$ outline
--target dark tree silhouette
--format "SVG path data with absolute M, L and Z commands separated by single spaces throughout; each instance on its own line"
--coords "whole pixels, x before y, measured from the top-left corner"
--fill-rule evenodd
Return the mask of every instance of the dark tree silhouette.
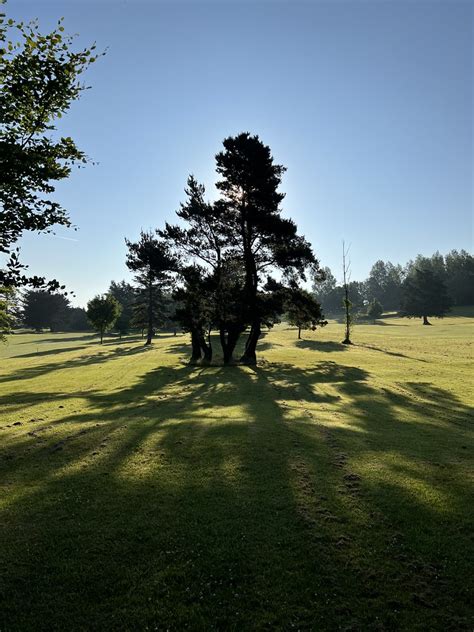
M 386 310 L 398 310 L 400 306 L 402 288 L 403 272 L 401 265 L 394 265 L 390 262 L 385 262 L 379 259 L 372 267 L 369 276 L 365 282 L 364 287 L 364 291 L 365 297 L 369 302 L 375 300 L 382 304 Z
M 16 289 L 12 287 L 0 287 L 0 342 L 5 342 L 7 334 L 11 333 L 12 329 L 18 322 L 21 316 L 21 310 L 19 306 L 18 298 Z
M 454 304 L 459 305 L 474 305 L 474 256 L 464 250 L 458 251 L 454 250 L 445 255 L 446 282 L 449 295 L 452 297 Z
M 66 310 L 64 328 L 67 331 L 87 331 L 91 329 L 90 323 L 87 318 L 86 310 L 80 307 L 71 307 Z
M 54 183 L 69 176 L 73 165 L 87 162 L 85 154 L 77 148 L 71 137 L 53 138 L 51 132 L 55 130 L 55 121 L 65 113 L 86 87 L 80 81 L 80 76 L 95 59 L 94 46 L 75 52 L 71 50 L 73 38 L 64 35 L 61 20 L 50 34 L 40 35 L 36 21 L 29 24 L 16 23 L 0 12 L 0 36 L 3 43 L 0 49 L 0 63 L 2 86 L 0 102 L 0 252 L 8 256 L 5 268 L 0 270 L 0 285 L 45 287 L 51 291 L 64 288 L 55 280 L 47 281 L 42 277 L 29 277 L 25 272 L 27 267 L 21 263 L 16 243 L 26 230 L 39 233 L 50 232 L 56 225 L 71 226 L 68 214 L 60 204 L 47 198 L 55 190 Z M 7 28 L 15 29 L 13 41 L 7 41 Z
M 289 290 L 285 304 L 288 323 L 298 328 L 298 339 L 301 339 L 301 329 L 310 329 L 314 331 L 318 326 L 325 326 L 327 323 L 322 314 L 320 305 L 314 297 L 314 295 L 305 290 L 298 288 Z
M 165 291 L 169 291 L 172 282 L 171 271 L 176 269 L 177 263 L 170 253 L 168 245 L 164 240 L 157 237 L 155 233 L 141 231 L 139 241 L 135 243 L 125 239 L 128 250 L 126 262 L 127 267 L 136 273 L 135 281 L 139 288 L 138 305 L 146 305 L 147 319 L 147 335 L 145 345 L 151 344 L 155 329 L 161 322 L 162 312 L 159 308 L 159 301 Z
M 345 337 L 341 344 L 345 344 L 349 345 L 352 344 L 351 337 L 351 332 L 353 324 L 352 309 L 352 303 L 350 299 L 349 285 L 350 279 L 350 262 L 348 259 L 348 254 L 350 246 L 347 250 L 345 247 L 345 243 L 343 242 L 342 256 L 343 270 L 343 285 L 344 293 L 343 302 L 345 318 Z
M 22 306 L 22 321 L 25 326 L 40 331 L 44 328 L 49 328 L 53 331 L 62 328 L 60 324 L 64 324 L 69 306 L 69 302 L 67 298 L 61 294 L 56 294 L 41 290 L 28 290 L 23 297 Z
M 183 283 L 175 291 L 173 297 L 176 302 L 177 306 L 174 318 L 180 324 L 184 331 L 190 333 L 192 349 L 190 363 L 195 364 L 202 358 L 205 363 L 211 363 L 213 353 L 210 336 L 215 309 L 215 285 L 212 278 L 202 267 L 196 265 L 185 267 L 181 267 L 180 272 Z
M 121 306 L 121 312 L 115 324 L 115 328 L 119 332 L 120 338 L 125 334 L 129 332 L 133 315 L 133 307 L 137 298 L 137 294 L 135 288 L 130 284 L 125 281 L 118 282 L 111 281 L 108 293 L 114 296 Z
M 431 325 L 427 317 L 437 317 L 441 318 L 450 310 L 452 302 L 448 295 L 445 282 L 432 270 L 414 267 L 407 276 L 403 284 L 403 290 L 401 311 L 404 316 L 413 317 L 421 317 L 423 320 L 423 325 Z
M 222 287 L 226 253 L 228 249 L 228 231 L 222 206 L 217 203 L 213 204 L 205 200 L 205 188 L 191 175 L 188 179 L 185 191 L 188 200 L 180 205 L 177 215 L 184 223 L 186 227 L 168 224 L 160 234 L 170 245 L 180 262 L 179 266 L 181 285 L 175 294 L 175 299 L 182 303 L 177 311 L 178 321 L 186 331 L 191 332 L 192 350 L 191 362 L 197 362 L 202 356 L 206 362 L 210 362 L 212 357 L 212 348 L 208 334 L 212 326 L 217 325 L 222 333 L 224 324 L 219 317 L 219 306 L 223 306 Z M 195 264 L 196 259 L 200 261 L 200 265 Z
M 278 190 L 285 168 L 274 163 L 270 148 L 262 143 L 258 136 L 243 133 L 223 140 L 224 149 L 216 157 L 217 172 L 221 178 L 216 185 L 223 195 L 222 205 L 224 209 L 230 239 L 233 247 L 243 262 L 244 269 L 243 308 L 241 327 L 248 322 L 250 329 L 241 363 L 256 364 L 256 347 L 260 335 L 263 316 L 259 296 L 262 273 L 276 268 L 288 274 L 295 274 L 304 277 L 305 268 L 311 264 L 317 265 L 309 243 L 297 233 L 296 225 L 292 220 L 282 218 L 280 205 L 284 197 Z
M 373 299 L 368 306 L 367 313 L 368 317 L 370 318 L 375 322 L 383 313 L 383 307 L 380 302 L 375 299 Z

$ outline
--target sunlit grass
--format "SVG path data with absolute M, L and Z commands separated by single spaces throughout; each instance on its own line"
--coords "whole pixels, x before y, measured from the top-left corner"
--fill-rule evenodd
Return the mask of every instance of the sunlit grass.
M 343 326 L 334 322 L 298 342 L 296 332 L 281 324 L 262 338 L 259 367 L 219 367 L 195 367 L 187 366 L 188 336 L 160 336 L 149 350 L 138 337 L 107 340 L 103 346 L 90 334 L 16 334 L 0 350 L 0 510 L 0 629 L 262 629 L 471 629 L 472 551 L 472 452 L 472 339 L 474 319 L 466 312 L 423 327 L 419 321 L 392 318 L 354 328 L 354 346 L 342 346 Z

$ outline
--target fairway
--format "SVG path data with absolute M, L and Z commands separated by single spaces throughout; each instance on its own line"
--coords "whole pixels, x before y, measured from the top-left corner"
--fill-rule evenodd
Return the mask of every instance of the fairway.
M 189 336 L 160 334 L 147 349 L 139 337 L 106 338 L 102 347 L 92 334 L 14 334 L 0 349 L 0 500 L 0 630 L 239 630 L 243 629 L 320 630 L 467 630 L 473 629 L 473 533 L 472 348 L 474 319 L 466 315 L 434 320 L 432 327 L 421 327 L 421 321 L 392 318 L 354 327 L 354 347 L 342 346 L 343 326 L 335 322 L 298 340 L 296 331 L 283 324 L 266 333 L 259 343 L 259 366 L 188 366 Z

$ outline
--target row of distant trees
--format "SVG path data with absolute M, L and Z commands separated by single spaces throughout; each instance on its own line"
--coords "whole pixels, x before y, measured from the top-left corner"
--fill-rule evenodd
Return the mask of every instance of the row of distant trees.
M 368 314 L 372 305 L 372 314 L 387 312 L 398 312 L 403 315 L 414 316 L 443 316 L 451 306 L 474 305 L 474 257 L 464 250 L 459 251 L 453 250 L 444 256 L 437 252 L 430 257 L 419 255 L 404 266 L 379 260 L 373 266 L 367 279 L 361 282 L 353 281 L 349 283 L 349 294 L 354 311 L 361 315 Z M 324 279 L 317 275 L 313 280 L 313 291 L 326 314 L 337 314 L 343 311 L 344 288 L 342 284 L 338 284 L 331 270 L 327 267 L 323 269 Z
M 105 331 L 112 330 L 120 336 L 138 330 L 149 344 L 158 328 L 175 331 L 179 328 L 189 331 L 198 313 L 192 300 L 205 300 L 201 297 L 190 297 L 187 289 L 177 283 L 177 277 L 169 272 L 156 276 L 139 270 L 140 266 L 151 268 L 151 254 L 155 248 L 161 249 L 163 245 L 153 233 L 142 233 L 138 243 L 127 242 L 129 248 L 128 265 L 138 271 L 133 283 L 112 281 L 107 293 L 90 301 L 87 309 L 72 306 L 66 295 L 40 290 L 29 290 L 21 294 L 12 289 L 3 291 L 0 301 L 0 317 L 11 326 L 23 326 L 39 331 L 43 329 L 54 331 L 83 331 L 98 330 L 102 337 Z M 425 324 L 429 316 L 443 316 L 452 305 L 474 305 L 474 257 L 465 251 L 453 251 L 444 256 L 436 253 L 430 257 L 420 255 L 403 266 L 377 260 L 365 282 L 350 282 L 349 286 L 352 308 L 359 316 L 375 320 L 385 312 L 397 312 L 403 315 L 423 317 Z M 344 287 L 338 284 L 330 269 L 326 268 L 313 274 L 313 293 L 295 287 L 286 289 L 282 297 L 272 305 L 274 310 L 266 324 L 273 324 L 283 318 L 298 329 L 298 338 L 302 329 L 312 329 L 324 324 L 322 313 L 336 316 L 344 310 Z M 207 325 L 212 329 L 214 325 L 210 321 Z M 198 274 L 200 269 L 192 268 Z
M 28 290 L 22 293 L 11 290 L 2 292 L 3 300 L 3 311 L 0 307 L 0 314 L 10 321 L 10 327 L 24 327 L 39 331 L 46 329 L 55 332 L 102 330 L 100 326 L 96 327 L 102 316 L 98 319 L 93 310 L 97 305 L 97 299 L 104 299 L 111 296 L 113 308 L 105 319 L 102 333 L 111 329 L 120 336 L 137 330 L 143 333 L 148 325 L 147 305 L 141 292 L 131 284 L 124 281 L 118 282 L 112 281 L 107 294 L 89 302 L 87 309 L 72 306 L 68 297 L 63 294 L 53 293 L 43 290 Z M 153 322 L 155 328 L 167 328 L 176 329 L 176 323 L 170 319 L 175 311 L 173 297 L 169 294 L 156 296 L 153 305 Z
M 177 328 L 189 330 L 192 325 L 190 320 L 196 316 L 193 304 L 186 306 L 186 290 L 176 285 L 176 277 L 164 273 L 159 279 L 139 271 L 133 283 L 112 281 L 107 293 L 90 301 L 87 309 L 72 306 L 66 295 L 40 290 L 29 290 L 21 294 L 11 288 L 0 293 L 0 317 L 4 328 L 23 326 L 39 331 L 46 329 L 53 331 L 88 331 L 95 329 L 102 335 L 111 329 L 120 336 L 139 330 L 149 345 L 158 328 L 176 332 Z M 375 320 L 385 312 L 395 311 L 403 315 L 423 317 L 425 325 L 429 316 L 443 316 L 452 305 L 474 305 L 474 257 L 465 251 L 454 251 L 443 256 L 437 252 L 429 258 L 420 255 L 404 266 L 377 261 L 365 282 L 349 282 L 349 292 L 353 311 L 360 316 Z M 326 268 L 313 275 L 313 293 L 298 288 L 286 289 L 284 300 L 280 300 L 267 324 L 273 324 L 283 318 L 298 329 L 298 338 L 302 329 L 314 329 L 325 324 L 322 314 L 333 315 L 342 314 L 344 307 L 344 287 L 338 284 L 330 269 Z M 154 247 L 161 247 L 154 233 L 142 233 L 140 240 L 135 244 L 128 242 L 129 250 L 128 263 L 132 269 L 136 268 L 144 252 L 152 253 Z

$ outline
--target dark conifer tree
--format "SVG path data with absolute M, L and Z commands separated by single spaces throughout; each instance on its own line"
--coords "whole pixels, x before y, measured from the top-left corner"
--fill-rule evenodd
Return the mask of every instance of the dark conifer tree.
M 243 300 L 241 294 L 243 283 L 242 264 L 240 258 L 236 256 L 232 237 L 230 232 L 227 208 L 222 202 L 209 203 L 205 199 L 205 188 L 190 175 L 186 190 L 187 199 L 177 212 L 178 217 L 185 222 L 185 227 L 167 224 L 165 229 L 160 233 L 176 250 L 181 262 L 181 276 L 183 283 L 176 295 L 183 304 L 178 312 L 184 328 L 191 333 L 193 344 L 192 361 L 196 361 L 198 354 L 196 340 L 200 345 L 200 351 L 205 361 L 209 362 L 212 356 L 212 349 L 209 335 L 205 333 L 206 328 L 215 327 L 219 330 L 219 336 L 225 364 L 231 362 L 234 348 L 240 334 L 245 327 L 242 311 Z M 193 263 L 197 259 L 202 264 L 198 266 Z M 203 309 L 202 315 L 197 313 L 198 309 Z
M 44 328 L 50 328 L 52 331 L 61 329 L 61 323 L 64 323 L 69 305 L 69 301 L 64 295 L 51 293 L 43 290 L 30 290 L 25 293 L 22 303 L 22 320 L 25 326 L 32 328 L 39 332 Z
M 270 148 L 262 143 L 258 136 L 243 133 L 224 140 L 224 149 L 216 156 L 217 170 L 221 178 L 216 187 L 222 192 L 229 239 L 242 260 L 244 269 L 243 308 L 242 325 L 249 323 L 250 329 L 241 361 L 248 364 L 256 364 L 256 347 L 260 335 L 263 315 L 259 292 L 263 274 L 273 268 L 286 272 L 292 271 L 303 277 L 305 268 L 310 264 L 317 265 L 309 243 L 297 233 L 296 225 L 292 220 L 282 218 L 280 205 L 284 197 L 278 190 L 285 167 L 274 163 Z
M 160 323 L 160 311 L 156 309 L 157 303 L 164 292 L 169 290 L 172 280 L 171 271 L 176 269 L 176 263 L 170 253 L 168 246 L 164 240 L 160 239 L 152 232 L 141 231 L 139 242 L 134 243 L 126 239 L 126 244 L 129 250 L 127 254 L 126 264 L 128 268 L 136 273 L 135 281 L 139 289 L 139 303 L 146 304 L 147 320 L 147 335 L 145 345 L 151 344 L 155 329 Z
M 431 325 L 427 317 L 437 317 L 442 318 L 450 309 L 452 302 L 448 295 L 446 285 L 442 279 L 429 268 L 413 267 L 403 283 L 403 290 L 401 311 L 404 316 L 423 318 L 423 325 Z
M 191 343 L 192 347 L 190 363 L 195 364 L 201 359 L 206 363 L 211 363 L 213 352 L 210 337 L 214 314 L 215 287 L 212 278 L 202 267 L 195 265 L 181 268 L 180 273 L 183 282 L 174 292 L 173 297 L 176 303 L 175 320 L 180 324 L 184 331 L 191 333 Z
M 373 299 L 368 306 L 367 311 L 367 316 L 372 319 L 374 323 L 377 319 L 381 317 L 383 313 L 383 307 L 381 303 L 377 300 Z
M 315 298 L 313 294 L 300 288 L 292 288 L 287 293 L 287 299 L 285 303 L 287 319 L 289 324 L 298 328 L 298 339 L 301 339 L 301 329 L 310 329 L 313 331 L 319 326 L 325 326 L 327 323 L 323 316 L 320 305 Z
M 137 293 L 134 287 L 125 281 L 118 282 L 112 281 L 109 288 L 109 294 L 113 295 L 121 306 L 121 312 L 115 324 L 115 328 L 119 333 L 120 337 L 124 334 L 128 333 L 131 327 L 131 323 L 133 315 L 133 307 L 136 301 Z

